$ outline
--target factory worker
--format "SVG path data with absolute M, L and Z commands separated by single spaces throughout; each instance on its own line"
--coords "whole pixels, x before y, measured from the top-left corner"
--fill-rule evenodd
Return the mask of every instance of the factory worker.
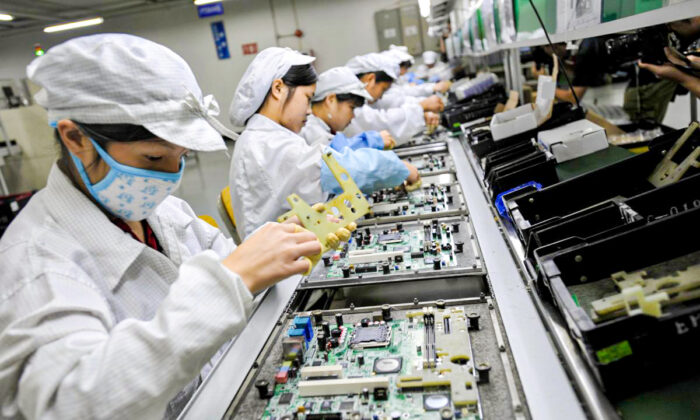
M 319 75 L 311 107 L 312 111 L 300 133 L 306 140 L 309 145 L 320 144 L 327 145 L 336 150 L 341 151 L 346 147 L 354 149 L 371 147 L 379 150 L 390 149 L 395 145 L 395 141 L 388 131 L 367 131 L 350 138 L 346 137 L 342 132 L 352 120 L 354 109 L 361 106 L 368 100 L 373 100 L 362 83 L 348 67 L 337 67 L 327 70 Z
M 440 54 L 434 51 L 429 50 L 422 53 L 423 64 L 417 67 L 416 73 L 418 77 L 428 80 L 430 82 L 436 82 L 450 79 L 452 75 L 448 64 L 440 61 Z
M 339 164 L 345 168 L 363 192 L 368 193 L 378 189 L 396 186 L 406 182 L 411 185 L 421 181 L 416 168 L 399 160 L 394 152 L 365 148 L 354 150 L 345 147 L 340 153 L 321 144 L 309 145 L 299 134 L 310 112 L 310 103 L 315 91 L 317 76 L 311 63 L 316 59 L 287 48 L 270 47 L 259 53 L 251 63 L 237 86 L 229 113 L 232 125 L 245 128 L 236 144 L 231 165 L 230 180 L 232 203 L 238 229 L 247 235 L 267 221 L 274 220 L 289 209 L 286 198 L 294 192 L 309 204 L 326 201 L 329 194 L 343 191 L 322 159 L 324 151 L 332 152 Z
M 295 225 L 268 224 L 238 247 L 218 230 L 197 218 L 187 203 L 170 195 L 177 187 L 185 168 L 184 153 L 189 150 L 207 151 L 224 150 L 223 126 L 215 120 L 219 107 L 212 97 L 204 97 L 186 61 L 165 47 L 129 34 L 102 34 L 73 39 L 54 47 L 27 67 L 28 78 L 42 88 L 34 99 L 47 110 L 62 152 L 50 172 L 46 187 L 35 194 L 0 239 L 0 402 L 3 418 L 87 419 L 92 418 L 155 419 L 175 417 L 201 382 L 200 374 L 211 369 L 211 359 L 224 344 L 242 330 L 252 309 L 253 294 L 292 274 L 304 272 L 309 264 L 298 257 L 320 253 L 320 245 L 311 232 L 294 233 Z
M 442 94 L 446 92 L 451 85 L 449 81 L 442 81 L 435 83 L 425 83 L 419 84 L 409 83 L 406 78 L 406 74 L 415 61 L 412 55 L 408 53 L 407 47 L 401 46 L 391 45 L 389 50 L 383 51 L 382 54 L 399 63 L 399 77 L 376 103 L 375 106 L 380 109 L 386 109 L 396 107 L 411 101 L 418 101 L 434 94 Z
M 439 124 L 439 116 L 433 111 L 440 112 L 444 107 L 442 101 L 436 96 L 424 100 L 419 103 L 414 102 L 402 104 L 401 106 L 387 109 L 377 109 L 370 103 L 354 110 L 354 118 L 343 134 L 354 136 L 364 131 L 371 130 L 388 130 L 396 140 L 398 144 L 403 144 L 430 126 L 435 126 Z M 346 64 L 365 85 L 367 90 L 375 101 L 381 98 L 384 93 L 398 77 L 398 63 L 394 60 L 379 53 L 372 53 L 355 57 Z

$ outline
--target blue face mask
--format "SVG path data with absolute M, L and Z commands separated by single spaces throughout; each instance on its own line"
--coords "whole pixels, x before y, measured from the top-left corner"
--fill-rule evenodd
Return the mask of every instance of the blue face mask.
M 115 160 L 93 140 L 90 139 L 101 157 L 111 168 L 103 179 L 93 185 L 90 180 L 81 161 L 71 153 L 73 161 L 87 189 L 97 202 L 114 215 L 122 219 L 130 221 L 140 221 L 146 219 L 164 199 L 168 197 L 178 186 L 183 174 L 185 163 L 184 156 L 181 160 L 179 173 L 172 173 L 148 170 L 124 165 Z

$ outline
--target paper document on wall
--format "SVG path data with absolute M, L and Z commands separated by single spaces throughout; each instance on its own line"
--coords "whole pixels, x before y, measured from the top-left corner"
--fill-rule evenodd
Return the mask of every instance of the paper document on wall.
M 557 0 L 557 33 L 586 28 L 601 23 L 601 16 L 602 0 Z

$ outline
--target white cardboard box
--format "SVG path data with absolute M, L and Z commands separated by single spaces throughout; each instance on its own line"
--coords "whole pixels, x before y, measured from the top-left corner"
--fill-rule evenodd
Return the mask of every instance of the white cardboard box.
M 537 127 L 537 119 L 532 104 L 526 104 L 508 111 L 502 112 L 494 115 L 490 123 L 492 138 L 496 141 L 527 131 Z
M 554 155 L 558 163 L 564 162 L 570 160 L 608 148 L 608 143 L 605 130 L 593 122 L 583 119 L 565 125 L 551 130 L 541 131 L 538 135 L 538 142 L 546 149 Z
M 550 76 L 539 76 L 538 81 L 537 96 L 536 105 L 530 104 L 523 105 L 514 109 L 493 115 L 490 125 L 492 138 L 496 141 L 536 128 L 543 117 L 548 114 L 555 95 L 556 85 Z

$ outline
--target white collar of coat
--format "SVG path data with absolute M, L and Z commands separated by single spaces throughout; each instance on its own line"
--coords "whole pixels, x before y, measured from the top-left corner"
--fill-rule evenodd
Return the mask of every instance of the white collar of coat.
M 309 115 L 308 119 L 313 121 L 321 127 L 327 132 L 331 135 L 331 130 L 329 125 L 322 119 L 318 117 L 312 113 L 312 114 Z M 307 121 L 307 125 L 309 122 L 311 121 Z
M 146 245 L 134 239 L 111 222 L 105 214 L 80 190 L 76 188 L 65 174 L 54 164 L 51 169 L 44 194 L 48 207 L 47 211 L 65 231 L 71 235 L 89 252 L 105 275 L 105 279 L 112 290 L 116 288 L 125 272 L 146 247 Z
M 301 138 L 298 134 L 293 132 L 280 124 L 261 114 L 256 113 L 249 119 L 246 125 L 246 130 L 251 129 L 255 130 L 270 131 L 277 131 L 281 130 L 286 132 L 290 134 Z

